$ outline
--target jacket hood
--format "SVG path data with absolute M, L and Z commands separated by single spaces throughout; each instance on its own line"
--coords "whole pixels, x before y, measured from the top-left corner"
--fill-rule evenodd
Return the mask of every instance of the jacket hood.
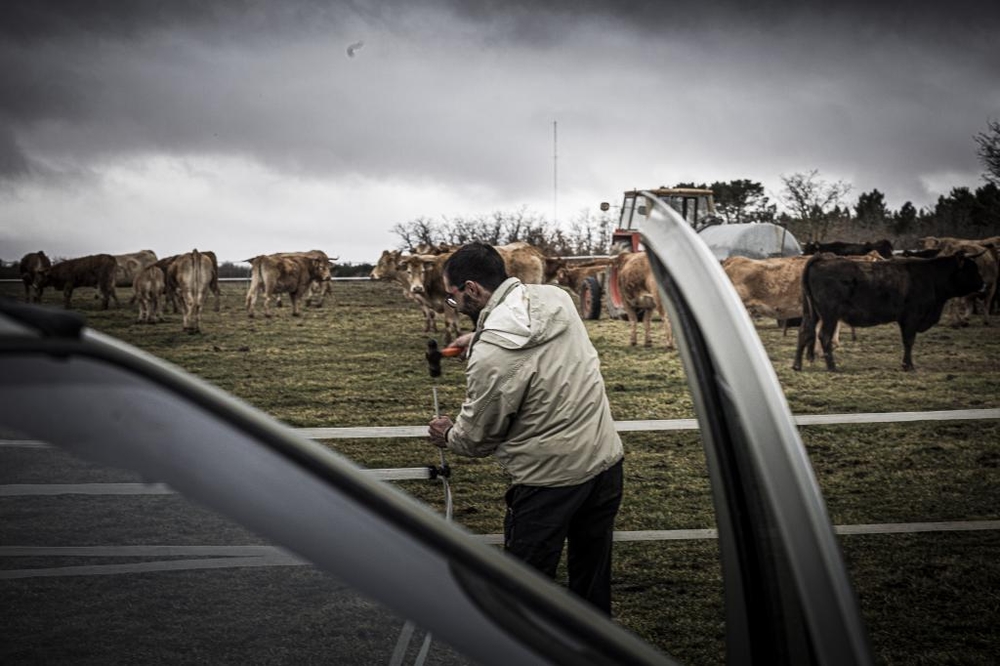
M 479 339 L 506 349 L 527 349 L 541 344 L 562 334 L 567 329 L 569 313 L 576 317 L 576 311 L 567 311 L 562 300 L 533 297 L 533 291 L 516 278 L 510 278 L 499 286 L 490 299 L 479 318 Z M 539 286 L 531 285 L 535 290 Z

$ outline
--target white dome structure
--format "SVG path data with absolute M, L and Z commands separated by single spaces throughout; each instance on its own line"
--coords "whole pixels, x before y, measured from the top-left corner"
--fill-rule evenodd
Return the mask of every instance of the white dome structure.
M 755 259 L 783 256 L 794 256 L 802 254 L 801 246 L 792 233 L 783 227 L 770 223 L 743 223 L 739 224 L 724 224 L 708 226 L 701 229 L 698 234 L 711 250 L 716 258 L 721 261 L 731 256 L 742 256 Z

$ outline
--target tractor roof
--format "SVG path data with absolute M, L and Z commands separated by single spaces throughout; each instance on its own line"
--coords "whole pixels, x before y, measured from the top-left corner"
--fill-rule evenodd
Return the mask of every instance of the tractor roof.
M 658 188 L 651 188 L 647 191 L 650 191 L 658 196 L 698 196 L 713 195 L 712 189 L 690 188 L 674 188 L 660 187 Z M 636 195 L 646 190 L 633 190 L 631 191 L 626 191 L 624 195 Z

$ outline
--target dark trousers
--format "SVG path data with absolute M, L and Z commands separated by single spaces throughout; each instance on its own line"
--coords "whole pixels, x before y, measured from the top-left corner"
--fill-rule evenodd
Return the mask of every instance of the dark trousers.
M 567 487 L 512 486 L 506 493 L 507 510 L 504 527 L 504 546 L 507 551 L 554 579 L 564 543 L 568 541 L 567 561 L 569 589 L 609 615 L 611 611 L 611 561 L 614 520 L 621 501 L 623 484 L 622 461 L 585 483 Z

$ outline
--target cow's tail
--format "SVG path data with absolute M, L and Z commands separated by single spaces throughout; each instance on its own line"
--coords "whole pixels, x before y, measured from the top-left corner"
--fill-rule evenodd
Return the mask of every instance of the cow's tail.
M 193 282 L 196 300 L 199 297 L 205 283 L 202 274 L 202 270 L 201 253 L 196 249 L 192 249 L 193 269 Z
M 815 263 L 822 260 L 822 254 L 816 254 L 809 259 L 803 269 L 801 280 L 803 319 L 803 324 L 807 318 L 814 321 L 817 316 L 814 299 L 810 285 L 810 273 Z
M 814 351 L 816 331 L 816 310 L 810 286 L 810 273 L 813 265 L 820 255 L 814 255 L 808 260 L 803 268 L 801 276 L 801 295 L 802 315 L 796 347 L 795 359 L 792 368 L 797 371 L 802 369 L 802 362 L 803 354 L 807 353 L 808 358 L 811 362 L 814 357 Z

